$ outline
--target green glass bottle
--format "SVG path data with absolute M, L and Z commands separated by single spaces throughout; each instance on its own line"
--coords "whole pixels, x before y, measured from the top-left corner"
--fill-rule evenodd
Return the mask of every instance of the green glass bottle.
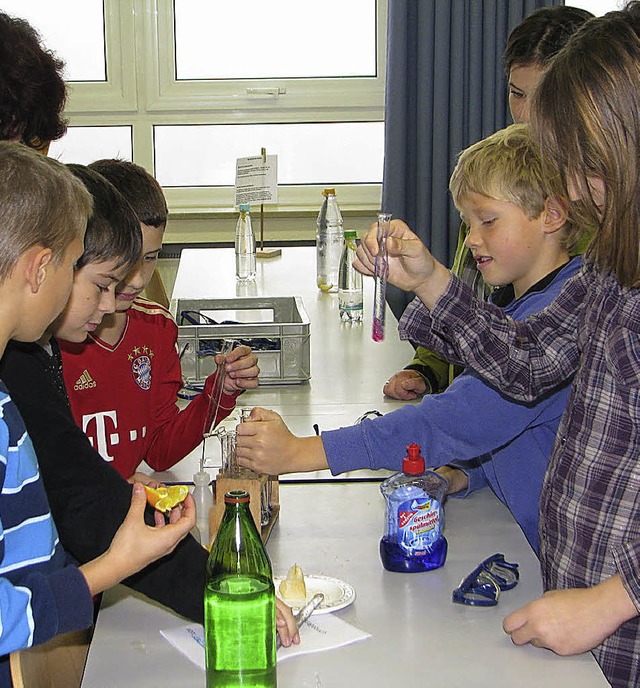
M 207 688 L 273 688 L 277 685 L 276 654 L 275 592 L 271 564 L 249 509 L 249 493 L 242 489 L 225 493 L 225 511 L 207 562 L 207 580 L 204 599 Z

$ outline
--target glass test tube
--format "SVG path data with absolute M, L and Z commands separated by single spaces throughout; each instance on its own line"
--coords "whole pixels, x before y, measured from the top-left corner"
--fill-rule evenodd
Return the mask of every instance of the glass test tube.
M 239 477 L 239 472 L 236 453 L 236 440 L 237 436 L 235 431 L 228 431 L 224 428 L 220 428 L 216 433 L 221 444 L 222 464 L 222 473 L 231 478 Z
M 372 339 L 377 342 L 382 341 L 384 337 L 386 306 L 386 286 L 388 271 L 388 256 L 386 244 L 387 237 L 390 229 L 391 214 L 381 213 L 378 216 L 377 238 L 379 251 L 375 259 L 374 276 L 374 304 L 372 334 Z
M 203 471 L 206 461 L 206 440 L 212 433 L 213 427 L 218 414 L 223 392 L 224 380 L 226 374 L 224 367 L 227 354 L 231 352 L 234 348 L 235 340 L 231 339 L 224 339 L 220 352 L 225 357 L 217 367 L 217 372 L 213 387 L 210 396 L 208 408 L 204 423 L 202 432 L 203 436 L 202 449 L 200 461 L 200 470 Z
M 203 428 L 203 437 L 210 435 L 217 417 L 222 397 L 225 377 L 225 366 L 226 356 L 234 349 L 235 340 L 231 339 L 224 339 L 219 353 L 223 356 L 222 362 L 218 363 L 216 377 L 211 391 L 208 409 Z

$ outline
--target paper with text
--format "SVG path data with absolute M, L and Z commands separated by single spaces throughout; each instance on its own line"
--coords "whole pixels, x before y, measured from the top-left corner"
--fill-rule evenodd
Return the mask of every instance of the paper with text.
M 292 657 L 341 647 L 371 637 L 370 633 L 365 632 L 331 614 L 312 616 L 300 630 L 301 644 L 279 648 L 277 655 L 278 661 L 283 661 Z M 205 669 L 204 631 L 202 626 L 197 623 L 161 631 L 161 635 L 179 651 L 204 671 Z
M 277 155 L 266 155 L 264 160 L 261 155 L 243 158 L 238 158 L 236 162 L 235 201 L 236 206 L 243 204 L 277 203 L 278 190 L 277 183 Z

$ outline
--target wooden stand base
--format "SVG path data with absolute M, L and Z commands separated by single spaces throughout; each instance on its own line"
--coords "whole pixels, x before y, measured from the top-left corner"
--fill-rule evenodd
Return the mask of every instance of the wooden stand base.
M 239 469 L 233 475 L 227 474 L 221 470 L 216 479 L 215 484 L 216 502 L 210 513 L 210 530 L 212 542 L 216 535 L 225 510 L 224 497 L 225 493 L 234 490 L 246 490 L 250 496 L 250 510 L 264 543 L 266 543 L 279 514 L 280 507 L 279 498 L 279 482 L 277 476 L 259 475 L 247 469 Z M 268 521 L 262 525 L 260 516 L 263 512 L 269 515 Z
M 281 255 L 281 248 L 261 248 L 256 251 L 257 258 L 272 258 Z

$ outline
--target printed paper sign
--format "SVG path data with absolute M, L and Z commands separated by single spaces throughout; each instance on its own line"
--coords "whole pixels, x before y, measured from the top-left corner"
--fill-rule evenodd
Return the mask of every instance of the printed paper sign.
M 236 189 L 235 202 L 236 206 L 245 203 L 251 204 L 270 203 L 277 203 L 277 155 L 268 155 L 264 161 L 262 155 L 237 159 L 236 166 L 236 176 L 235 185 Z

